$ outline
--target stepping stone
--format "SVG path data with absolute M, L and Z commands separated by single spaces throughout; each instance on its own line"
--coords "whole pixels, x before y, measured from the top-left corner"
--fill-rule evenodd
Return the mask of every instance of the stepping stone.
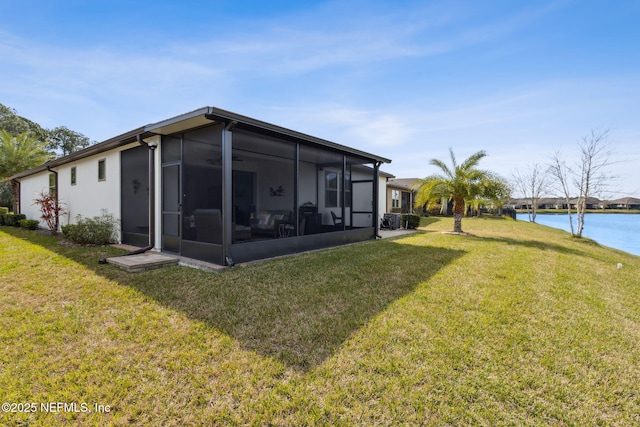
M 134 255 L 124 256 L 107 258 L 106 261 L 111 264 L 113 264 L 128 272 L 140 272 L 152 269 L 161 268 L 167 266 L 178 264 L 178 258 L 158 253 L 145 253 Z

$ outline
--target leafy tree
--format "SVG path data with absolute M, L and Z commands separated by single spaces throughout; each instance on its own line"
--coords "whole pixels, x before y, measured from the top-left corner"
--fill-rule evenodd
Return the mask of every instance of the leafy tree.
M 90 139 L 81 133 L 71 130 L 64 126 L 60 126 L 50 130 L 43 128 L 38 124 L 18 115 L 15 110 L 0 103 L 0 128 L 13 135 L 18 135 L 25 132 L 42 142 L 46 142 L 49 149 L 61 155 L 67 155 L 84 148 L 88 147 L 91 143 Z
M 49 131 L 32 121 L 18 115 L 15 110 L 0 103 L 0 129 L 4 130 L 13 135 L 18 135 L 26 132 L 40 141 L 47 141 L 49 137 Z
M 59 126 L 49 131 L 49 148 L 61 152 L 62 156 L 67 155 L 84 148 L 88 147 L 90 144 L 90 139 L 82 134 L 71 130 L 63 126 Z
M 46 148 L 46 143 L 39 140 L 27 132 L 14 136 L 5 130 L 0 130 L 0 180 L 5 180 L 15 174 L 42 164 L 51 159 L 53 155 Z M 17 212 L 16 202 L 19 197 L 17 184 L 12 182 L 12 189 L 14 200 L 13 211 Z
M 474 205 L 481 199 L 496 199 L 508 196 L 509 188 L 505 181 L 494 173 L 477 168 L 479 161 L 487 155 L 485 151 L 479 151 L 468 158 L 461 164 L 457 163 L 453 150 L 449 148 L 452 167 L 437 159 L 430 160 L 430 164 L 439 168 L 441 173 L 428 176 L 420 181 L 415 206 L 418 207 L 426 205 L 430 207 L 444 200 L 453 201 L 454 226 L 454 232 L 462 233 L 462 218 L 467 207 Z

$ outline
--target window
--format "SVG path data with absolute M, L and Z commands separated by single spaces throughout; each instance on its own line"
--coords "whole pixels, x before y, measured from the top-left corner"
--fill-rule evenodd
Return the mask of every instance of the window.
M 77 181 L 76 167 L 75 166 L 71 168 L 71 186 L 76 185 Z
M 334 207 L 338 207 L 338 179 L 339 175 L 337 172 L 333 172 L 327 171 L 325 174 L 325 206 L 329 208 Z
M 396 208 L 400 207 L 399 203 L 400 197 L 400 191 L 398 190 L 392 190 L 392 208 Z
M 106 159 L 102 159 L 98 161 L 98 180 L 101 181 L 105 181 L 106 179 Z
M 341 194 L 339 191 L 342 185 L 342 174 L 338 172 L 325 172 L 325 207 L 341 207 Z M 345 191 L 345 207 L 350 208 L 351 206 L 351 176 L 348 172 L 345 176 L 344 193 Z
M 56 195 L 57 188 L 56 187 L 56 176 L 54 173 L 50 173 L 49 176 L 49 195 L 54 196 Z

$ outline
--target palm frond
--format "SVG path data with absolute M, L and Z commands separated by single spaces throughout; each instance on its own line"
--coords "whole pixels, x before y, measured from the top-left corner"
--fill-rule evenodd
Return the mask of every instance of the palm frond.
M 455 173 L 451 171 L 447 165 L 443 162 L 437 159 L 431 159 L 429 163 L 434 166 L 438 167 L 448 178 L 449 179 L 453 178 L 455 175 Z M 455 166 L 454 169 L 455 171 Z
M 460 169 L 463 170 L 467 171 L 473 168 L 478 165 L 479 161 L 483 158 L 487 156 L 487 154 L 484 150 L 480 150 L 469 157 L 460 165 Z

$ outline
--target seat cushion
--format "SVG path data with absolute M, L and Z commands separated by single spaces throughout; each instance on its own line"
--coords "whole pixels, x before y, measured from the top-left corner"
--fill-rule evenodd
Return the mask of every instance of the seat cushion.
M 258 225 L 261 226 L 269 226 L 269 223 L 272 222 L 271 216 L 272 216 L 269 212 L 263 211 L 258 216 Z

